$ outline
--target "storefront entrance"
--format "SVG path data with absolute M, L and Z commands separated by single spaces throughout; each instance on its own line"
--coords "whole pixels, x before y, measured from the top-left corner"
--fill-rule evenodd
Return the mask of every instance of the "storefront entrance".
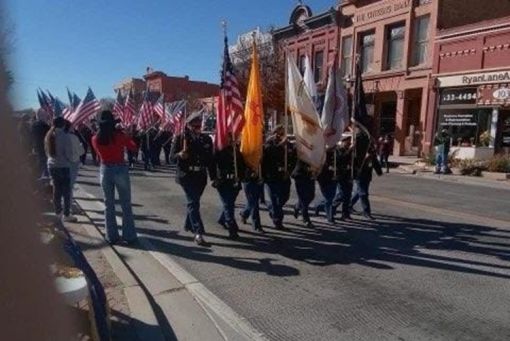
M 510 153 L 510 110 L 500 110 L 498 117 L 498 125 L 496 139 L 495 147 L 497 153 Z

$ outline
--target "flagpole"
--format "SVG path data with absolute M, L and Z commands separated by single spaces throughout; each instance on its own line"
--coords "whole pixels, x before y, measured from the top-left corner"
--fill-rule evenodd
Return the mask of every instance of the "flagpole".
M 357 70 L 360 56 L 356 53 L 355 60 L 355 81 L 353 89 L 353 97 L 351 111 L 351 121 L 353 124 L 352 138 L 353 144 L 352 150 L 353 150 L 352 154 L 351 171 L 351 176 L 354 181 L 354 173 L 355 159 L 357 155 L 356 140 L 357 121 L 355 118 L 355 110 L 356 102 L 358 101 L 357 96 L 356 82 L 362 82 L 362 79 L 356 79 L 358 75 Z
M 285 98 L 284 119 L 285 139 L 287 139 L 288 125 L 288 70 L 288 51 L 287 44 L 285 44 Z M 284 148 L 284 162 L 285 174 L 288 174 L 288 145 L 286 140 Z
M 237 182 L 239 178 L 238 171 L 237 162 L 236 143 L 236 139 L 234 129 L 233 129 L 231 131 L 231 139 L 232 139 L 231 143 L 233 151 L 233 155 L 234 171 L 235 181 Z M 223 31 L 225 42 L 227 38 L 227 24 L 226 20 L 223 20 L 221 24 L 222 24 Z M 223 80 L 225 77 L 226 68 L 224 67 L 223 67 Z M 230 109 L 230 115 L 233 119 L 232 111 Z M 232 129 L 233 125 L 232 123 Z

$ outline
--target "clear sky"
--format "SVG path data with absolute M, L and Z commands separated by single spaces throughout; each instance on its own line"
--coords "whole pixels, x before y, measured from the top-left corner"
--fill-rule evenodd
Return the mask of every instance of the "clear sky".
M 189 75 L 192 79 L 218 83 L 222 52 L 222 31 L 220 23 L 222 19 L 228 20 L 230 41 L 234 41 L 238 35 L 260 26 L 264 31 L 272 25 L 279 27 L 287 25 L 290 14 L 297 2 L 292 0 L 186 0 L 6 0 L 9 20 L 14 29 L 13 51 L 10 56 L 11 66 L 15 73 L 14 106 L 19 109 L 37 105 L 36 91 L 38 87 L 49 90 L 67 103 L 66 86 L 83 98 L 87 87 L 91 86 L 97 97 L 114 97 L 113 85 L 126 77 L 142 77 L 147 66 L 177 76 Z M 335 5 L 336 0 L 309 0 L 303 2 L 311 7 L 314 13 L 322 12 Z

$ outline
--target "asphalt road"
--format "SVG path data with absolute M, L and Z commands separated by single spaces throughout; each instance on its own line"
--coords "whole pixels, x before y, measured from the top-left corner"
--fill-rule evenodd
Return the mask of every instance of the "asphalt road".
M 184 197 L 180 188 L 175 184 L 171 170 L 167 169 L 151 174 L 138 170 L 131 173 L 134 209 L 139 230 L 158 250 L 166 252 L 208 288 L 272 340 L 510 340 L 510 191 L 505 184 L 499 189 L 453 183 L 404 175 L 392 174 L 376 179 L 371 187 L 373 211 L 377 221 L 371 222 L 357 216 L 354 221 L 333 226 L 320 217 L 314 219 L 317 230 L 306 229 L 288 213 L 285 224 L 288 229 L 282 232 L 272 229 L 266 212 L 261 213 L 267 233 L 263 235 L 253 233 L 248 225 L 242 227 L 241 240 L 233 242 L 225 238 L 226 232 L 215 223 L 219 210 L 218 196 L 213 188 L 208 187 L 202 201 L 202 211 L 210 247 L 201 248 L 194 245 L 190 234 L 182 231 L 185 210 Z M 78 180 L 86 191 L 101 197 L 96 167 L 87 166 Z M 245 196 L 242 192 L 237 202 L 242 205 Z

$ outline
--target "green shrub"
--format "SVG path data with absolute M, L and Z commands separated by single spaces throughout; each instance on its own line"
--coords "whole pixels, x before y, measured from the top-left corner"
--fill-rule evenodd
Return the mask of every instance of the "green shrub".
M 508 156 L 503 155 L 499 154 L 501 155 L 496 155 L 491 158 L 487 163 L 487 170 L 490 172 L 496 172 L 503 173 L 510 172 L 510 157 Z

